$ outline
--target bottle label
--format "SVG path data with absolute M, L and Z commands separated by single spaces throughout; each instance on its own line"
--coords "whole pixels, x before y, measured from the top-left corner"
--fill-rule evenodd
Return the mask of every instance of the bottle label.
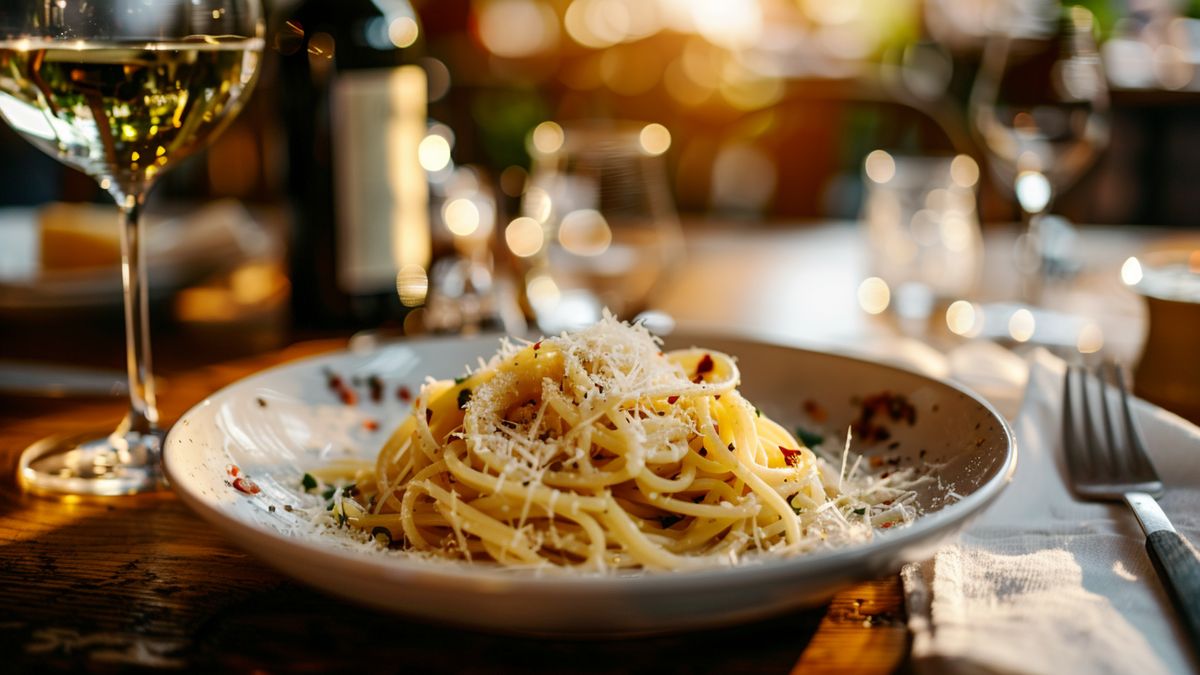
M 398 271 L 409 264 L 427 268 L 430 260 L 430 236 L 427 176 L 418 159 L 418 147 L 426 132 L 427 88 L 424 70 L 417 66 L 407 65 L 394 68 L 339 72 L 331 88 L 331 120 L 334 162 L 338 284 L 345 293 L 359 295 L 379 293 L 395 288 Z

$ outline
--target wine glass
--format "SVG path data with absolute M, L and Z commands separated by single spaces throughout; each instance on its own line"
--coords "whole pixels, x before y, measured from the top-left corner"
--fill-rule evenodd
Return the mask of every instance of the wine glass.
M 1083 7 L 1060 8 L 1053 2 L 1050 15 L 1016 14 L 1007 31 L 989 38 L 969 104 L 972 127 L 988 153 L 990 169 L 1001 185 L 1009 186 L 1021 210 L 1025 231 L 1018 243 L 1017 258 L 1024 299 L 1036 303 L 1044 276 L 1070 270 L 1070 243 L 1074 231 L 1062 219 L 1046 217 L 1055 197 L 1073 185 L 1093 162 L 1109 140 L 1108 90 L 1094 35 L 1096 29 L 1093 15 Z
M 530 263 L 525 275 L 525 295 L 542 331 L 551 332 L 585 326 L 598 320 L 606 308 L 625 320 L 646 309 L 654 290 L 682 257 L 682 235 L 661 155 L 669 148 L 670 134 L 663 125 L 612 121 L 592 121 L 561 125 L 545 121 L 534 130 L 529 143 L 533 164 L 522 202 L 522 216 L 510 223 L 504 235 L 510 250 Z
M 198 150 L 225 127 L 243 105 L 255 82 L 264 41 L 260 0 L 6 0 L 0 7 L 0 115 L 25 138 L 56 159 L 91 176 L 113 197 L 121 213 L 120 233 L 130 411 L 114 431 L 54 437 L 39 441 L 21 454 L 18 475 L 24 487 L 36 492 L 105 495 L 128 494 L 161 488 L 161 436 L 151 368 L 143 230 L 139 215 L 149 188 L 165 169 Z

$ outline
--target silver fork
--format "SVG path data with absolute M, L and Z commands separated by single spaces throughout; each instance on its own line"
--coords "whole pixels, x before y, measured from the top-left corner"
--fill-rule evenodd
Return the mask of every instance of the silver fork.
M 1145 444 L 1130 409 L 1129 396 L 1121 369 L 1116 364 L 1108 363 L 1091 372 L 1081 366 L 1068 366 L 1063 395 L 1063 440 L 1070 481 L 1077 496 L 1089 501 L 1124 501 L 1132 508 L 1147 538 L 1147 551 L 1176 609 L 1186 625 L 1193 647 L 1200 650 L 1200 558 L 1185 539 L 1176 531 L 1156 501 L 1163 492 L 1163 485 L 1145 452 Z M 1118 413 L 1113 412 L 1105 370 L 1109 372 L 1119 392 L 1119 426 L 1113 422 Z

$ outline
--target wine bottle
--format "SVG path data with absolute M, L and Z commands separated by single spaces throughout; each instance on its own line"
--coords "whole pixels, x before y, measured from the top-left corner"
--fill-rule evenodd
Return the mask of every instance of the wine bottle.
M 429 268 L 428 182 L 418 159 L 417 148 L 426 131 L 427 86 L 424 72 L 417 63 L 423 45 L 419 19 L 408 0 L 306 0 L 277 29 L 275 44 L 281 55 L 280 82 L 281 112 L 288 136 L 288 184 L 294 224 L 289 251 L 294 325 L 299 329 L 364 328 L 398 321 L 406 313 L 396 289 L 399 271 Z

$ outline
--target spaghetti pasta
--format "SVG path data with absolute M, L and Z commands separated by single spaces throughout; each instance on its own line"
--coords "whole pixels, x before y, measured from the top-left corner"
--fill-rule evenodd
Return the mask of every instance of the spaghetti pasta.
M 763 415 L 740 394 L 738 364 L 727 354 L 700 348 L 662 352 L 661 343 L 643 328 L 608 317 L 588 329 L 520 346 L 505 342 L 497 355 L 461 379 L 428 381 L 407 416 L 381 450 L 373 470 L 360 471 L 353 490 L 338 490 L 332 510 L 340 522 L 405 548 L 464 560 L 488 560 L 508 566 L 559 566 L 595 570 L 632 568 L 681 569 L 734 563 L 747 554 L 792 554 L 834 543 L 870 538 L 883 510 L 896 522 L 912 518 L 906 509 L 878 505 L 897 491 L 868 493 L 860 482 L 846 482 L 779 424 Z

